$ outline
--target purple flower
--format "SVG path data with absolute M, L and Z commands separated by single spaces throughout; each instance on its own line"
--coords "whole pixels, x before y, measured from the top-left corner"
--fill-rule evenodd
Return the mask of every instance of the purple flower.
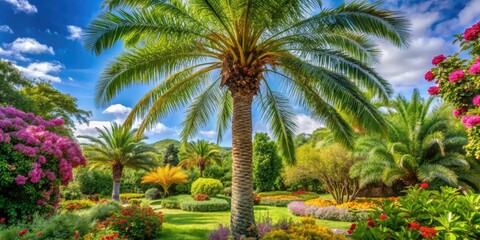
M 38 205 L 43 205 L 45 203 L 45 199 L 39 199 L 37 202 Z
M 46 158 L 42 155 L 40 155 L 38 161 L 40 164 L 45 164 L 46 162 Z
M 24 185 L 26 183 L 27 179 L 25 176 L 19 175 L 15 178 L 15 180 L 18 186 L 19 185 Z
M 472 101 L 473 105 L 478 106 L 480 106 L 480 95 L 478 95 L 474 97 Z
M 220 224 L 217 230 L 211 231 L 208 239 L 211 240 L 228 240 L 230 236 L 230 230 L 229 228 L 224 226 L 221 224 Z
M 453 83 L 454 82 L 461 80 L 465 77 L 465 72 L 462 70 L 457 70 L 453 72 L 452 72 L 449 77 L 449 81 Z

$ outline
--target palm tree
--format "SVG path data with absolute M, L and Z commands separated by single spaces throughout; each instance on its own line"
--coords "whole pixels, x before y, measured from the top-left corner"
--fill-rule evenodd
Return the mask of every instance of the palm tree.
M 455 129 L 452 117 L 444 111 L 445 105 L 437 107 L 432 106 L 433 97 L 426 100 L 422 99 L 417 89 L 415 89 L 410 100 L 405 99 L 402 95 L 397 97 L 390 107 L 386 117 L 390 119 L 390 129 L 387 140 L 382 136 L 368 136 L 358 141 L 358 151 L 368 159 L 354 165 L 351 170 L 351 176 L 360 178 L 361 185 L 377 182 L 382 182 L 390 186 L 395 182 L 400 181 L 407 186 L 411 186 L 421 182 L 430 182 L 435 179 L 443 181 L 453 186 L 458 186 L 458 182 L 463 178 L 468 179 L 463 173 L 469 169 L 469 164 L 464 155 L 463 146 L 468 142 L 466 136 L 459 127 Z
M 155 148 L 151 145 L 147 144 L 135 137 L 135 131 L 127 127 L 123 127 L 118 124 L 113 123 L 110 128 L 104 127 L 104 129 L 95 128 L 99 135 L 98 137 L 81 135 L 77 137 L 89 140 L 89 143 L 84 143 L 82 144 L 85 155 L 89 161 L 90 167 L 108 168 L 112 168 L 113 181 L 112 199 L 119 201 L 120 189 L 120 184 L 124 168 L 140 169 L 149 170 L 157 165 L 156 156 L 157 154 Z
M 168 190 L 172 184 L 185 183 L 189 179 L 187 174 L 181 171 L 181 167 L 173 167 L 169 164 L 163 167 L 159 167 L 154 171 L 147 173 L 142 179 L 142 183 L 152 183 L 161 185 L 164 191 L 164 197 L 168 196 Z
M 183 160 L 178 165 L 187 168 L 198 167 L 200 173 L 200 177 L 203 177 L 203 172 L 207 164 L 214 163 L 220 164 L 220 154 L 219 156 L 220 149 L 216 146 L 204 140 L 198 140 L 195 142 L 187 143 L 182 152 L 182 156 Z
M 385 39 L 400 47 L 407 46 L 409 39 L 408 21 L 395 12 L 380 9 L 378 3 L 372 4 L 356 1 L 344 3 L 334 9 L 323 8 L 319 0 L 104 0 L 103 5 L 106 9 L 85 29 L 84 42 L 85 48 L 99 55 L 119 41 L 124 41 L 126 50 L 106 67 L 96 87 L 96 103 L 100 106 L 105 106 L 125 88 L 138 84 L 156 84 L 136 104 L 124 123 L 130 126 L 136 118 L 142 120 L 138 134 L 157 123 L 161 118 L 174 111 L 186 108 L 186 117 L 182 124 L 181 138 L 185 141 L 194 136 L 211 120 L 217 120 L 218 142 L 232 121 L 232 150 L 233 164 L 231 215 L 231 227 L 235 238 L 241 235 L 256 236 L 255 225 L 253 209 L 252 154 L 252 104 L 256 104 L 262 113 L 261 117 L 270 128 L 284 158 L 291 163 L 295 161 L 293 139 L 296 127 L 290 101 L 308 110 L 314 118 L 325 123 L 335 134 L 337 141 L 346 145 L 352 145 L 353 130 L 340 115 L 338 109 L 358 118 L 365 128 L 384 131 L 384 121 L 377 111 L 366 99 L 361 92 L 365 90 L 371 91 L 379 99 L 387 99 L 392 92 L 391 85 L 370 67 L 379 61 L 379 50 L 374 43 L 373 38 Z M 276 90 L 278 86 L 284 86 L 281 92 Z

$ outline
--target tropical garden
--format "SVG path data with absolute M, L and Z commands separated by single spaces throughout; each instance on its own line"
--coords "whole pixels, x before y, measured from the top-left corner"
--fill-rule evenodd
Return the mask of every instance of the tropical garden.
M 346 2 L 335 8 L 325 8 L 320 1 L 300 0 L 167 0 L 104 0 L 101 12 L 84 32 L 83 45 L 87 51 L 100 55 L 121 41 L 125 49 L 106 66 L 93 92 L 97 107 L 106 107 L 126 89 L 138 85 L 150 86 L 123 122 L 96 129 L 96 135 L 74 135 L 75 124 L 88 122 L 92 114 L 78 107 L 76 97 L 58 91 L 51 83 L 27 79 L 9 62 L 0 60 L 0 239 L 204 239 L 217 240 L 240 239 L 449 239 L 480 239 L 480 22 L 454 36 L 460 52 L 447 56 L 433 56 L 432 69 L 426 69 L 425 80 L 432 83 L 427 93 L 415 88 L 407 94 L 396 93 L 388 81 L 378 74 L 375 68 L 380 59 L 378 42 L 385 41 L 399 48 L 407 48 L 411 40 L 409 20 L 399 13 L 384 9 L 380 4 L 360 1 Z M 162 119 L 179 110 L 184 111 L 179 138 L 150 142 L 144 134 Z M 323 125 L 310 134 L 299 133 L 294 117 L 294 108 L 302 108 Z M 217 143 L 197 138 L 199 131 L 213 120 L 216 124 Z M 269 132 L 254 132 L 252 115 L 257 108 Z M 231 132 L 231 146 L 219 146 L 227 132 Z

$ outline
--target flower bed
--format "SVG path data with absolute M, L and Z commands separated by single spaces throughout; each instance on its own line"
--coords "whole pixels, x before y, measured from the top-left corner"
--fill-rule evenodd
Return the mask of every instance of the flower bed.
M 229 201 L 225 199 L 221 198 L 213 197 L 208 200 L 202 201 L 195 201 L 191 196 L 187 195 L 179 195 L 177 196 L 173 196 L 163 199 L 161 205 L 163 208 L 174 209 L 181 209 L 185 211 L 200 212 L 205 212 L 224 211 L 230 209 Z
M 344 221 L 349 222 L 356 221 L 361 219 L 365 219 L 365 211 L 358 211 L 354 213 L 347 208 L 339 208 L 332 205 L 328 206 L 321 207 L 313 205 L 309 205 L 301 201 L 294 201 L 290 203 L 289 202 L 288 207 L 289 211 L 294 215 L 299 216 L 310 216 L 319 219 L 338 221 Z
M 120 199 L 121 202 L 124 203 L 129 203 L 130 198 L 131 199 L 135 199 L 144 198 L 145 195 L 144 194 L 134 193 L 124 193 L 119 195 Z

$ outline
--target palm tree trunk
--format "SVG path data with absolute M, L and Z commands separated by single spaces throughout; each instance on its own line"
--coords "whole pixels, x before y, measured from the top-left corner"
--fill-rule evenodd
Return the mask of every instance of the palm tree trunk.
M 118 164 L 120 165 L 115 165 L 112 167 L 113 177 L 113 182 L 112 199 L 116 201 L 120 201 L 119 194 L 120 196 L 120 183 L 123 171 L 123 167 L 125 166 Z
M 232 92 L 233 100 L 232 135 L 232 155 L 233 159 L 232 166 L 232 190 L 231 213 L 231 229 L 235 239 L 239 238 L 243 235 L 249 237 L 257 237 L 254 215 L 252 163 L 252 105 L 253 95 L 243 94 L 241 92 Z

